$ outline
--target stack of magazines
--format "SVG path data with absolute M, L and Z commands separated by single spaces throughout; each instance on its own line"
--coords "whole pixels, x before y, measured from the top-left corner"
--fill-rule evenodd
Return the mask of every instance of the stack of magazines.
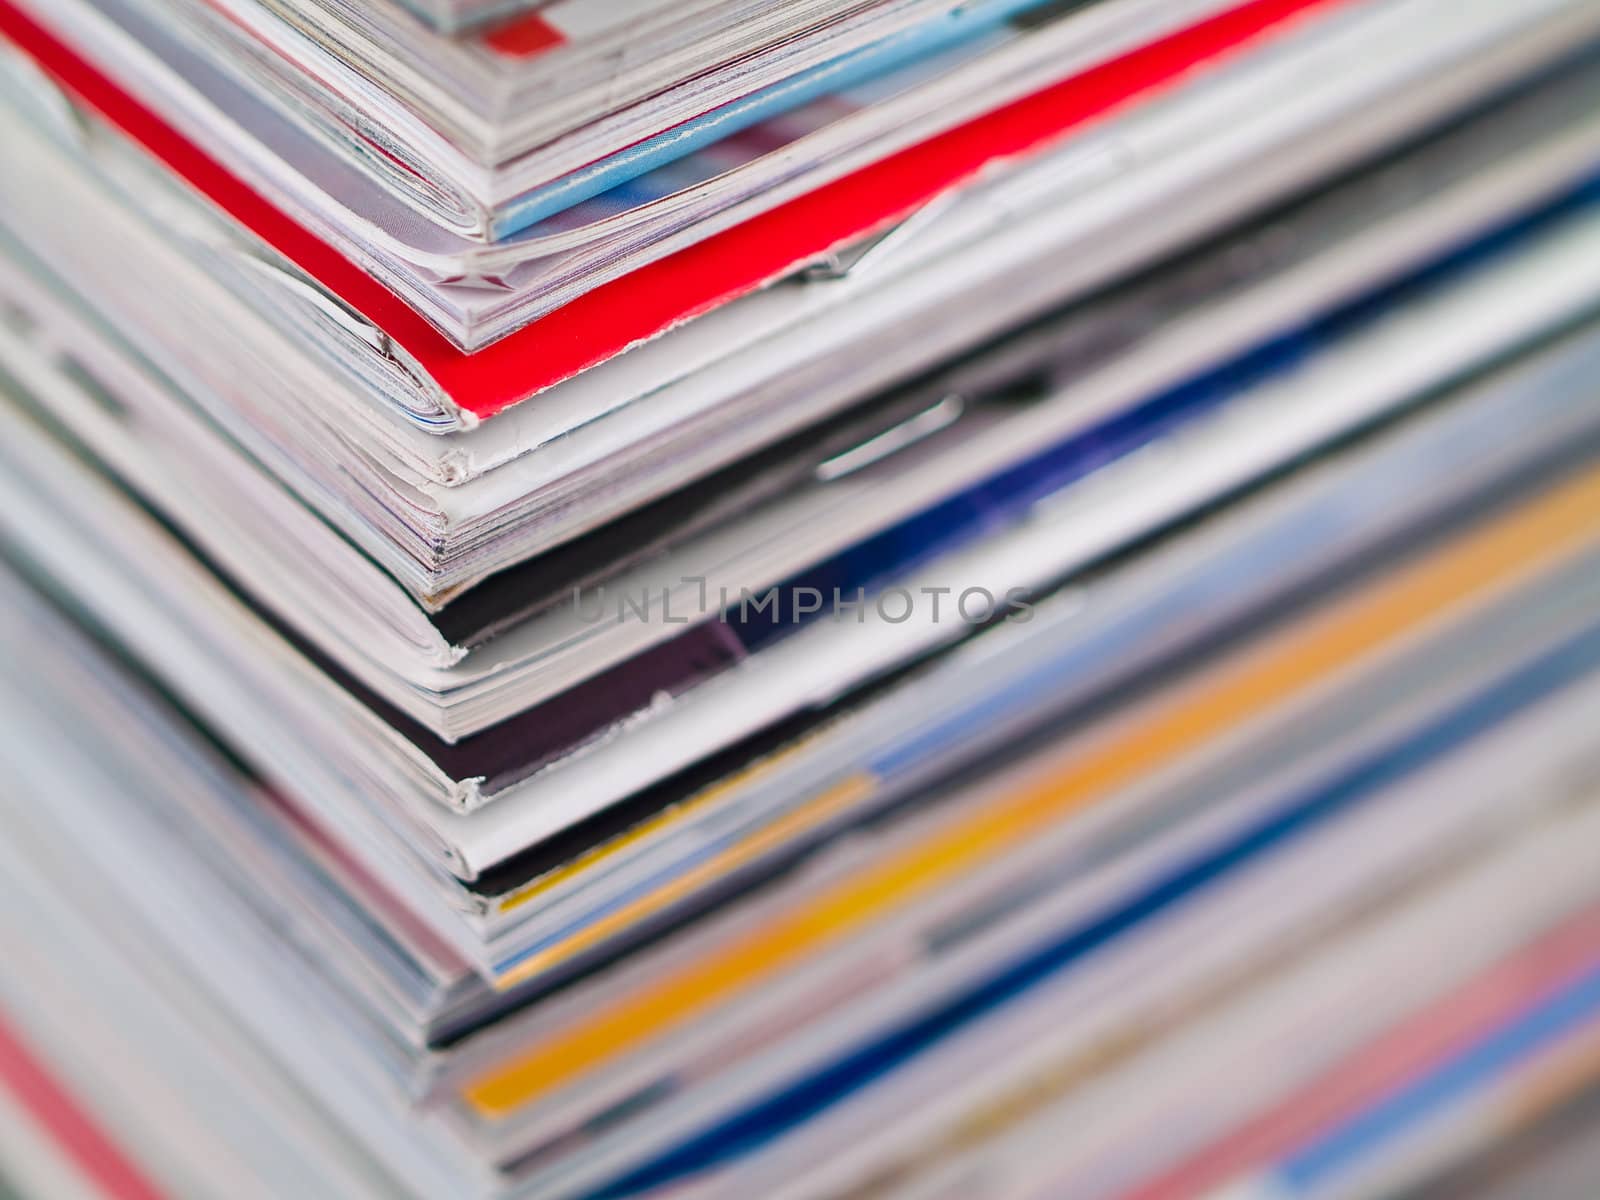
M 1570 1200 L 1600 1188 L 1600 0 L 0 0 L 0 1195 L 363 1200 L 1332 1200 Z

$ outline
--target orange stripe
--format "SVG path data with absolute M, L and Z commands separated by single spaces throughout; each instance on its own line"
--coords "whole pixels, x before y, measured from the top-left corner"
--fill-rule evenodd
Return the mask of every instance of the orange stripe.
M 728 798 L 733 794 L 758 782 L 810 747 L 823 731 L 819 730 L 706 788 L 689 799 L 666 810 L 642 824 L 595 848 L 501 899 L 498 908 L 503 913 L 513 911 L 562 883 L 644 839 Z
M 659 888 L 598 921 L 569 938 L 514 966 L 497 979 L 497 987 L 508 987 L 553 966 L 664 909 L 703 886 L 759 857 L 764 852 L 784 843 L 858 803 L 873 791 L 876 781 L 868 776 L 856 776 L 839 783 L 748 838 Z
M 1153 709 L 1148 719 L 1115 731 L 1062 772 L 952 823 L 889 860 L 875 863 L 830 886 L 802 909 L 738 936 L 663 979 L 610 1004 L 465 1087 L 463 1097 L 483 1116 L 501 1117 L 623 1054 L 639 1042 L 673 1031 L 716 1004 L 733 999 L 836 944 L 871 921 L 896 913 L 1043 832 L 1095 799 L 1173 762 L 1248 718 L 1259 715 L 1470 599 L 1480 600 L 1600 537 L 1600 470 L 1592 470 L 1359 591 L 1345 602 L 1268 642 Z

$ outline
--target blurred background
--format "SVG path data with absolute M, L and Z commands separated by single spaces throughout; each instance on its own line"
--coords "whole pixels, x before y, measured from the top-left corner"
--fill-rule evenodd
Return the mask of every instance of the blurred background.
M 1594 1200 L 1600 1171 L 1600 2 L 1577 0 L 0 0 L 0 1196 L 662 1200 Z

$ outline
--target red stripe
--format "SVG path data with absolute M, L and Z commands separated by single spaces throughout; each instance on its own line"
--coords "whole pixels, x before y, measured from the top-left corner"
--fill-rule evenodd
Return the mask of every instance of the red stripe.
M 1600 908 L 1589 908 L 1489 970 L 1446 999 L 1404 1021 L 1283 1102 L 1172 1169 L 1124 1196 L 1121 1200 L 1175 1200 L 1205 1194 L 1280 1157 L 1341 1120 L 1347 1119 L 1393 1088 L 1447 1060 L 1542 997 L 1553 993 L 1590 969 L 1600 954 Z
M 1197 68 L 1282 29 L 1296 18 L 1333 9 L 1352 0 L 1255 0 L 1084 73 L 854 173 L 707 240 L 609 283 L 470 356 L 462 352 L 377 281 L 263 198 L 13 5 L 0 0 L 0 29 L 68 89 L 381 329 L 412 355 L 462 408 L 486 417 L 675 325 L 792 272 L 797 266 L 895 222 L 997 161 L 1035 153 L 1095 119 L 1179 81 Z
M 470 969 L 470 964 L 383 881 L 368 870 L 363 863 L 285 792 L 266 785 L 255 788 L 255 795 L 265 804 L 277 811 L 291 828 L 306 844 L 307 852 L 328 862 L 332 870 L 340 873 L 339 885 L 356 894 L 369 908 L 381 910 L 404 929 L 406 935 L 421 952 L 437 962 L 463 970 Z
M 0 1017 L 0 1084 L 10 1091 L 33 1116 L 39 1128 L 74 1165 L 105 1194 L 118 1200 L 162 1200 L 164 1194 L 156 1188 L 28 1049 L 16 1033 Z

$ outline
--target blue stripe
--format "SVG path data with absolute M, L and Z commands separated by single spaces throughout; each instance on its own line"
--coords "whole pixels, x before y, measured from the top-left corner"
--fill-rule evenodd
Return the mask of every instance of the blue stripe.
M 1307 1192 L 1321 1186 L 1361 1160 L 1369 1158 L 1418 1125 L 1501 1078 L 1566 1037 L 1600 1020 L 1600 968 L 1599 964 L 1586 975 L 1431 1074 L 1399 1090 L 1289 1160 L 1278 1175 L 1296 1191 Z
M 509 202 L 493 223 L 493 236 L 501 241 L 542 221 L 746 129 L 828 95 L 878 79 L 1002 27 L 1013 16 L 1042 5 L 1046 0 L 995 0 L 991 3 L 966 6 L 796 75 L 624 149 Z
M 1411 298 L 1412 292 L 1438 288 L 1514 249 L 1551 223 L 1600 203 L 1599 177 L 1489 235 L 1460 247 L 1437 263 L 1273 339 L 1238 358 L 1071 439 L 841 553 L 780 585 L 780 603 L 761 613 L 724 613 L 751 651 L 771 643 L 805 622 L 792 618 L 796 588 L 815 587 L 828 596 L 834 587 L 852 595 L 858 586 L 870 591 L 930 560 L 973 541 L 995 525 L 1022 517 L 1039 500 L 1229 400 L 1239 391 L 1293 368 L 1320 346 L 1384 316 L 1388 307 Z M 989 728 L 1050 694 L 1189 609 L 1200 607 L 1237 581 L 1232 571 L 1218 571 L 1197 587 L 1170 596 L 1135 622 L 1086 647 L 1070 647 L 997 696 L 982 697 L 949 716 L 877 752 L 862 767 L 882 780 L 923 764 L 977 728 Z M 578 932 L 728 845 L 725 837 L 497 964 L 501 973 Z
M 1084 959 L 1125 934 L 1132 933 L 1254 861 L 1317 831 L 1321 826 L 1478 737 L 1518 711 L 1554 693 L 1600 666 L 1600 625 L 1518 669 L 1449 712 L 1375 752 L 1321 784 L 1298 795 L 1232 840 L 1183 862 L 1142 891 L 1067 933 L 1062 939 L 1024 959 L 900 1030 L 854 1049 L 844 1057 L 662 1155 L 607 1187 L 598 1196 L 620 1197 L 703 1170 L 757 1149 Z
M 600 905 L 583 909 L 581 915 L 496 964 L 496 973 L 504 973 L 524 961 L 581 933 L 591 925 L 615 913 L 630 904 L 651 894 L 683 873 L 705 862 L 724 849 L 743 833 L 739 831 L 714 840 L 686 855 L 676 859 L 663 868 L 631 885 L 621 893 Z
M 1216 411 L 1249 390 L 1287 374 L 1341 341 L 1385 320 L 1396 309 L 1456 286 L 1463 278 L 1500 262 L 1564 219 L 1600 207 L 1600 177 L 1595 177 L 1552 201 L 1454 249 L 1428 265 L 1281 332 L 1237 357 L 1156 395 L 818 563 L 777 586 L 778 601 L 759 612 L 734 605 L 720 619 L 737 629 L 741 641 L 752 654 L 818 617 L 800 611 L 801 590 L 814 589 L 825 597 L 822 613 L 836 591 L 849 599 L 860 589 L 870 595 L 924 565 L 1022 519 L 1039 502 Z

